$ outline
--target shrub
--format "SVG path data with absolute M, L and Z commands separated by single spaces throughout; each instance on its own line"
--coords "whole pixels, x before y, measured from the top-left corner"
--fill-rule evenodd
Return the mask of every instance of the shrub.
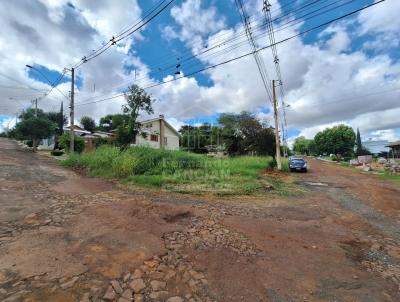
M 61 147 L 69 152 L 70 142 L 70 133 L 65 133 L 59 137 L 59 143 Z M 81 153 L 84 149 L 85 146 L 83 138 L 78 136 L 74 136 L 74 152 Z
M 26 140 L 26 145 L 29 147 L 33 147 L 33 141 L 32 140 L 28 140 L 27 142 Z
M 131 156 L 127 153 L 125 152 L 121 152 L 121 154 L 113 159 L 112 163 L 112 167 L 113 175 L 120 178 L 126 177 L 133 174 L 137 165 L 138 161 L 138 159 Z
M 97 148 L 103 145 L 113 145 L 115 144 L 115 140 L 111 138 L 107 138 L 99 137 L 94 140 L 96 147 Z
M 336 155 L 333 155 L 329 158 L 333 161 L 337 161 L 338 159 Z
M 64 154 L 64 152 L 60 150 L 53 150 L 52 152 L 51 150 L 51 155 L 56 156 L 60 156 Z
M 118 178 L 140 185 L 162 187 L 179 192 L 199 192 L 203 191 L 218 192 L 222 194 L 251 194 L 257 191 L 263 190 L 263 172 L 266 168 L 274 166 L 273 157 L 243 156 L 224 158 L 214 158 L 203 155 L 179 151 L 174 151 L 144 147 L 130 147 L 123 149 L 107 145 L 103 145 L 95 150 L 81 154 L 71 154 L 67 160 L 63 161 L 63 165 L 80 168 L 85 168 L 91 175 L 109 178 Z M 284 170 L 288 170 L 286 160 L 284 160 Z

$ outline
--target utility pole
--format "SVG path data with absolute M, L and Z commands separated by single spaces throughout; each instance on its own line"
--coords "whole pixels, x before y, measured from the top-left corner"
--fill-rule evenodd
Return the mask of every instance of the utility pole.
M 279 127 L 278 116 L 277 103 L 275 87 L 276 89 L 275 80 L 272 80 L 273 103 L 274 114 L 275 130 L 276 150 L 276 156 L 277 166 L 278 170 L 282 170 L 281 156 L 280 151 L 280 142 Z
M 71 68 L 71 75 L 72 73 L 71 82 L 71 89 L 70 108 L 70 152 L 74 152 L 74 68 Z

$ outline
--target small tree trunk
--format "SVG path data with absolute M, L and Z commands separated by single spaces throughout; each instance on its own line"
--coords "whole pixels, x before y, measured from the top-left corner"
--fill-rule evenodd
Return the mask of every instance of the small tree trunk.
M 37 152 L 37 139 L 32 139 L 32 150 L 33 152 Z

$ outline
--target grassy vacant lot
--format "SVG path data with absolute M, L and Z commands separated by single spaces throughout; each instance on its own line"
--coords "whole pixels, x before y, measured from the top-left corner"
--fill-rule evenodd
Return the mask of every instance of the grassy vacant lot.
M 119 179 L 124 183 L 144 186 L 159 187 L 169 190 L 184 193 L 212 193 L 220 195 L 241 194 L 256 194 L 270 191 L 274 194 L 287 194 L 294 185 L 290 177 L 269 176 L 266 172 L 268 168 L 273 169 L 273 159 L 269 157 L 236 157 L 219 159 L 180 151 L 172 151 L 139 147 L 132 147 L 122 151 L 117 148 L 108 146 L 103 146 L 93 151 L 79 155 L 75 154 L 63 162 L 63 165 L 86 170 L 90 175 L 99 177 Z M 288 164 L 284 161 L 284 169 L 288 171 Z

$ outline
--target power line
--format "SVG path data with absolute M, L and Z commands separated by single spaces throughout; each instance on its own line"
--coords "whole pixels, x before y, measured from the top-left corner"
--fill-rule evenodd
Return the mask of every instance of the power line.
M 72 68 L 76 69 L 83 64 L 88 62 L 99 56 L 109 49 L 111 47 L 120 41 L 131 35 L 139 30 L 147 24 L 156 17 L 168 7 L 174 0 L 171 0 L 153 15 L 146 20 L 144 19 L 147 17 L 152 14 L 155 10 L 153 10 L 140 21 L 141 22 L 136 23 L 141 25 L 133 29 L 131 28 L 127 33 L 126 31 L 118 38 L 117 38 L 113 36 L 107 44 L 108 44 L 105 48 L 95 54 L 88 57 L 83 57 L 81 61 L 76 65 Z M 166 1 L 164 0 L 155 8 L 157 8 L 163 4 Z
M 209 52 L 220 48 L 228 43 L 238 39 L 246 34 L 246 32 L 244 32 L 220 43 L 211 47 L 207 45 L 203 48 L 203 50 L 189 56 L 190 57 L 185 58 L 182 56 L 178 58 L 180 66 L 182 65 Z M 282 24 L 275 32 L 283 30 L 296 24 L 297 23 L 314 18 L 318 16 L 331 11 L 349 3 L 352 1 L 358 1 L 356 0 L 351 0 L 346 3 L 326 10 L 314 15 L 307 17 L 309 18 L 302 19 L 302 17 L 310 14 L 310 13 L 289 21 L 289 22 Z M 149 73 L 153 76 L 169 70 L 175 69 L 176 63 L 167 66 L 157 67 L 158 71 Z M 338 0 L 332 3 L 331 3 L 311 12 L 312 13 L 318 12 L 322 9 L 338 3 L 344 0 Z M 132 81 L 130 80 L 116 86 L 112 86 L 111 85 L 112 89 L 120 87 L 124 87 L 128 83 Z M 232 50 L 236 50 L 239 46 L 243 45 L 243 42 L 239 42 L 235 47 L 231 47 Z M 268 33 L 264 33 L 252 36 L 255 38 L 259 38 L 263 36 Z M 137 83 L 146 78 L 146 76 L 135 80 L 133 83 Z M 262 24 L 255 27 L 257 30 L 266 27 Z M 97 97 L 91 97 L 83 101 L 90 100 Z M 218 52 L 223 53 L 227 51 L 223 49 Z M 291 23 L 293 25 L 284 26 Z M 211 53 L 212 56 L 215 53 Z M 297 22 L 293 24 L 296 20 Z
M 257 47 L 253 38 L 252 31 L 247 21 L 248 17 L 245 11 L 245 9 L 242 0 L 235 0 L 237 5 L 242 22 L 245 29 L 247 38 L 250 45 L 253 50 L 253 55 L 259 72 L 265 89 L 267 93 L 269 100 L 271 103 L 273 102 L 271 90 L 269 85 L 270 81 L 268 73 L 264 62 L 257 51 Z
M 86 55 L 76 64 L 73 66 L 77 66 L 77 64 L 81 63 L 81 62 L 86 60 L 86 57 L 90 57 L 95 55 L 101 51 L 105 48 L 112 44 L 113 39 L 111 39 L 106 43 L 104 42 L 102 46 L 96 50 L 94 50 L 89 54 Z M 146 16 L 148 16 L 148 13 L 146 13 L 145 17 L 139 18 L 139 19 L 135 21 L 134 25 L 129 25 L 125 27 L 119 33 L 114 36 L 119 37 L 127 30 L 128 30 L 141 23 Z M 150 9 L 150 13 L 153 12 L 153 8 L 155 8 L 159 7 L 162 3 L 166 1 L 167 0 L 162 0 L 162 1 L 157 4 L 156 4 Z
M 282 77 L 277 49 L 275 42 L 274 28 L 272 20 L 271 11 L 271 5 L 268 0 L 264 0 L 263 7 L 264 14 L 268 30 L 269 38 L 270 44 L 271 42 L 272 48 L 271 46 L 273 60 L 278 81 L 280 90 L 281 97 L 282 111 L 283 119 L 281 129 L 282 127 L 282 137 L 283 145 L 286 147 L 286 135 L 285 131 L 287 124 L 285 108 L 284 93 Z M 287 152 L 285 147 L 284 153 L 285 151 L 285 157 Z
M 277 45 L 286 42 L 295 38 L 306 34 L 312 31 L 328 25 L 335 22 L 353 15 L 359 12 L 379 4 L 386 0 L 380 0 L 380 1 L 370 4 L 358 9 L 352 11 L 344 15 L 340 16 L 301 32 L 274 43 Z M 254 54 L 250 52 L 240 56 L 209 66 L 203 68 L 188 74 L 184 75 L 180 77 L 165 81 L 145 87 L 144 89 L 148 89 L 152 88 L 172 82 L 179 80 L 183 78 L 189 77 L 202 72 L 224 65 L 241 59 L 249 56 Z M 124 95 L 123 93 L 112 96 L 91 102 L 77 104 L 77 106 L 86 105 L 101 102 L 108 100 L 114 99 L 120 97 Z M 271 47 L 273 45 L 268 45 L 255 50 L 258 52 L 266 49 Z

